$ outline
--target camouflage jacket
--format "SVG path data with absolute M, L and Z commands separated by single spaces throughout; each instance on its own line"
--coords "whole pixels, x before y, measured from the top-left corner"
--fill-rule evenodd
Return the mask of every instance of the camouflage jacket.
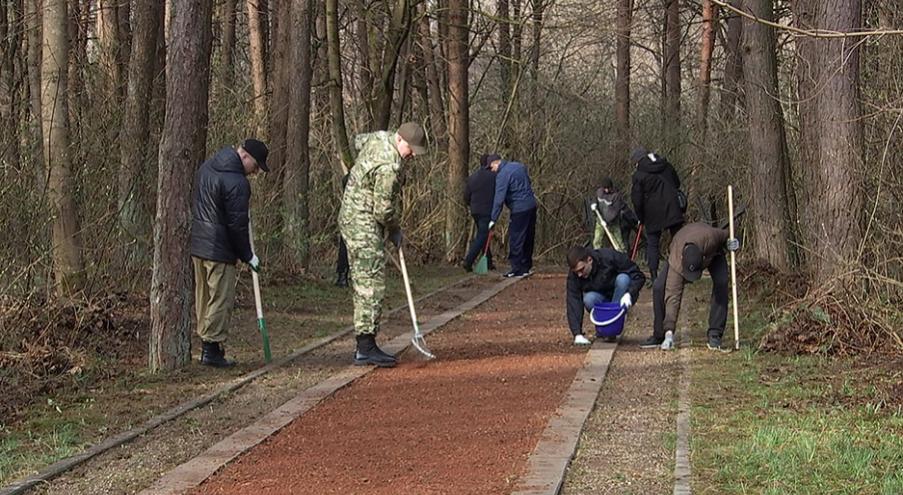
M 371 133 L 355 135 L 354 146 L 360 152 L 350 172 L 347 186 L 344 192 L 339 218 L 339 223 L 350 224 L 368 224 L 375 222 L 390 231 L 398 227 L 400 222 L 401 158 L 394 144 L 394 133 L 382 131 Z

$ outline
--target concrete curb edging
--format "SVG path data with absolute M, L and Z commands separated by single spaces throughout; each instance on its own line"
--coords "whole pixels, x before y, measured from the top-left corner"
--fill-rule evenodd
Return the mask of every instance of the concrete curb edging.
M 338 373 L 307 389 L 250 425 L 237 431 L 214 445 L 198 456 L 172 469 L 152 485 L 139 493 L 139 495 L 175 495 L 196 487 L 229 462 L 260 443 L 305 413 L 321 401 L 357 379 L 373 371 L 374 367 L 359 367 L 349 366 Z M 482 291 L 453 310 L 449 310 L 431 319 L 420 327 L 422 333 L 426 335 L 436 330 L 467 311 L 481 304 L 506 288 L 514 284 L 518 279 L 508 279 Z M 395 353 L 400 352 L 410 345 L 411 334 L 407 333 L 394 338 L 383 346 L 387 351 Z
M 689 339 L 684 337 L 678 352 L 678 358 L 681 370 L 680 375 L 678 405 L 678 412 L 676 420 L 676 440 L 674 477 L 675 481 L 673 495 L 691 495 L 690 481 L 691 480 L 690 449 L 689 439 L 690 435 L 690 415 L 691 411 L 690 390 L 691 377 Z M 686 336 L 690 331 L 683 331 L 682 335 Z
M 557 495 L 563 484 L 568 466 L 576 451 L 577 445 L 585 423 L 594 406 L 609 366 L 618 343 L 604 343 L 598 338 L 588 352 L 582 367 L 578 372 L 568 390 L 563 402 L 550 420 L 534 450 L 529 457 L 527 471 L 512 495 Z
M 147 420 L 139 426 L 111 436 L 75 455 L 57 461 L 36 474 L 18 480 L 0 489 L 0 495 L 20 495 L 42 483 L 46 482 L 85 462 L 111 449 L 125 444 L 147 433 L 151 430 L 200 407 L 204 406 L 226 395 L 235 391 L 262 376 L 293 361 L 310 352 L 326 345 L 352 332 L 354 326 L 349 326 L 316 340 L 267 365 L 252 371 L 233 380 L 220 388 L 202 396 L 179 404 L 164 412 Z M 473 279 L 476 275 L 471 275 L 417 298 L 414 302 L 419 302 Z M 407 308 L 407 303 L 386 311 L 385 316 L 391 316 Z

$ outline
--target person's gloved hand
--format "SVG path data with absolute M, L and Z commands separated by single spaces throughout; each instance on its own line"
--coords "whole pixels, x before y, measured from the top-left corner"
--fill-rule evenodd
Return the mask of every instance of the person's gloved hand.
M 631 293 L 625 293 L 620 300 L 620 306 L 625 309 L 629 309 L 632 305 L 632 298 L 630 294 Z
M 488 228 L 491 230 L 492 230 L 495 224 L 495 222 L 494 221 L 490 221 L 489 224 Z
M 739 239 L 733 238 L 727 240 L 726 245 L 727 250 L 732 252 L 736 251 L 740 249 L 740 243 Z
M 255 272 L 259 272 L 260 270 L 260 261 L 256 254 L 254 254 L 250 260 L 248 262 L 249 267 Z
M 403 235 L 401 229 L 399 228 L 390 233 L 389 238 L 392 243 L 397 247 L 395 248 L 401 248 L 403 241 Z

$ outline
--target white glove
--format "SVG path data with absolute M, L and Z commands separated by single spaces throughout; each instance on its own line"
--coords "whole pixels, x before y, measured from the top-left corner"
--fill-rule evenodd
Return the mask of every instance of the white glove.
M 740 246 L 740 242 L 739 239 L 733 238 L 727 240 L 726 245 L 727 250 L 732 252 L 735 251 L 739 250 Z
M 254 254 L 251 259 L 248 262 L 249 267 L 255 272 L 259 272 L 260 270 L 260 261 L 258 257 Z
M 625 293 L 620 300 L 620 306 L 625 309 L 629 309 L 632 305 L 632 299 L 630 293 Z
M 494 221 L 490 221 L 489 224 L 488 228 L 491 230 L 494 227 L 495 223 Z

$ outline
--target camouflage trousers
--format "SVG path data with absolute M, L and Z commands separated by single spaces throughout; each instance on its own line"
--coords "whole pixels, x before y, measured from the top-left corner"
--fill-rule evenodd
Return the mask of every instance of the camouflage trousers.
M 386 262 L 382 227 L 377 224 L 351 224 L 340 222 L 341 234 L 347 245 L 353 294 L 354 316 L 353 322 L 356 335 L 377 334 L 379 330 L 383 301 L 385 294 L 385 274 Z

